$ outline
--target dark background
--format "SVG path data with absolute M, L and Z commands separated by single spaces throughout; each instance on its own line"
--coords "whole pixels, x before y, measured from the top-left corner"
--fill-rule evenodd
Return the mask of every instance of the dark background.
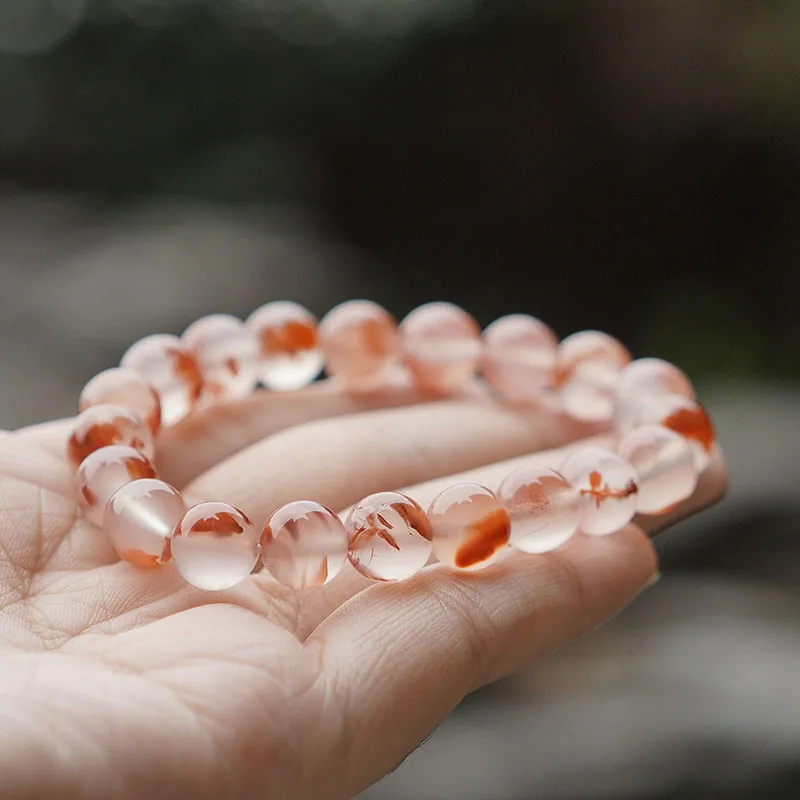
M 523 310 L 548 320 L 560 334 L 595 326 L 623 338 L 638 355 L 661 355 L 687 368 L 713 412 L 733 468 L 731 497 L 714 511 L 666 533 L 661 544 L 665 578 L 613 623 L 513 679 L 471 698 L 397 772 L 365 795 L 374 800 L 401 798 L 795 798 L 800 780 L 800 605 L 800 498 L 800 327 L 797 323 L 800 186 L 800 4 L 794 0 L 217 0 L 22 0 L 0 4 L 0 381 L 0 424 L 11 427 L 72 413 L 78 390 L 93 373 L 114 363 L 133 339 L 158 330 L 180 332 L 190 320 L 210 311 L 247 312 L 269 299 L 296 299 L 320 314 L 342 299 L 364 295 L 383 303 L 399 316 L 425 300 L 446 299 L 465 305 L 484 325 L 500 314 Z

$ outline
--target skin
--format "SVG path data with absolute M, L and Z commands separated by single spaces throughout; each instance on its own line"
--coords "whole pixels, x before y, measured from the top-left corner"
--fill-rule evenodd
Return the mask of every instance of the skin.
M 296 593 L 260 572 L 229 592 L 209 593 L 187 587 L 171 566 L 144 572 L 119 561 L 101 531 L 77 515 L 72 472 L 63 454 L 70 421 L 60 421 L 0 435 L 0 795 L 18 798 L 50 796 L 92 798 L 191 797 L 348 798 L 395 767 L 470 692 L 596 626 L 628 604 L 658 572 L 655 554 L 647 534 L 716 501 L 724 490 L 726 468 L 718 452 L 693 497 L 667 518 L 641 520 L 608 537 L 575 536 L 565 547 L 540 557 L 513 553 L 478 573 L 463 574 L 435 565 L 402 583 L 370 583 L 348 567 L 325 588 Z M 400 487 L 425 506 L 444 487 L 464 478 L 495 489 L 513 466 L 532 461 L 558 467 L 568 446 L 598 432 L 548 413 L 521 415 L 472 398 L 431 403 L 400 387 L 366 399 L 350 398 L 329 384 L 294 394 L 258 394 L 246 402 L 207 411 L 163 433 L 158 443 L 161 476 L 184 490 L 189 503 L 219 498 L 242 508 L 260 526 L 281 503 L 305 497 L 342 510 L 369 492 Z

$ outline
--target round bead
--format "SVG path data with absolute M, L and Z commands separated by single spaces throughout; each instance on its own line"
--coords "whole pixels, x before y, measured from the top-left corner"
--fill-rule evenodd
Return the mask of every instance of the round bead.
M 500 318 L 487 327 L 483 334 L 485 350 L 482 362 L 483 375 L 502 400 L 512 405 L 529 406 L 537 403 L 543 390 L 552 386 L 554 382 L 556 352 L 558 341 L 553 331 L 538 319 L 524 314 L 514 314 Z
M 173 561 L 178 571 L 188 583 L 200 589 L 218 591 L 233 587 L 243 581 L 252 571 L 259 557 L 259 537 L 257 529 L 243 512 L 228 504 L 220 502 L 206 502 L 194 506 L 187 511 L 176 525 L 171 544 Z
M 569 540 L 576 531 L 580 522 L 582 508 L 579 495 L 571 483 L 555 470 L 533 465 L 519 468 L 510 474 L 501 484 L 498 494 L 505 504 L 511 520 L 511 534 L 509 544 L 516 549 L 528 553 L 542 553 L 554 550 Z
M 471 316 L 455 305 L 443 302 L 432 302 L 420 306 L 405 317 L 399 328 L 403 351 L 403 359 L 419 388 L 436 393 L 445 393 L 458 388 L 471 378 L 476 372 L 482 352 L 482 345 L 479 326 Z
M 95 450 L 80 465 L 78 471 L 78 501 L 85 517 L 98 526 L 102 525 L 105 507 L 112 495 L 119 489 L 126 484 L 139 479 L 156 477 L 156 472 L 152 464 L 143 454 L 129 446 L 121 445 L 112 445 Z
M 340 571 L 347 557 L 348 549 L 348 539 L 344 526 L 338 516 L 324 506 L 311 501 L 295 501 L 280 508 L 273 514 L 261 533 L 262 560 L 267 570 L 280 582 L 295 589 L 302 589 L 322 586 L 334 578 Z
M 368 496 L 355 505 L 348 516 L 345 526 L 349 536 L 349 558 L 353 566 L 365 576 L 374 580 L 401 580 L 411 577 L 427 563 L 432 549 L 432 534 L 429 521 L 421 507 L 409 497 L 396 492 L 383 492 Z
M 195 357 L 204 381 L 201 400 L 204 404 L 239 399 L 250 395 L 256 383 L 256 369 L 259 348 L 255 337 L 242 321 L 233 316 L 225 314 L 213 314 L 201 318 L 190 325 L 183 333 L 182 340 Z
M 583 331 L 571 335 L 562 341 L 557 349 L 555 372 L 556 385 L 559 390 L 564 409 L 572 416 L 585 421 L 600 422 L 611 420 L 614 408 L 614 396 L 621 372 L 632 358 L 624 346 L 610 335 L 596 331 Z
M 696 469 L 700 474 L 709 463 L 715 440 L 715 433 L 712 421 L 704 408 L 695 401 L 683 396 L 673 394 L 652 397 L 644 404 L 639 407 L 635 419 L 636 426 L 649 425 L 661 425 L 681 435 L 689 442 L 694 459 Z
M 433 551 L 440 562 L 462 569 L 473 569 L 482 567 L 494 561 L 504 549 L 509 539 L 510 527 L 509 515 L 504 506 L 490 490 L 478 484 L 466 483 L 448 487 L 432 501 L 428 511 L 428 516 L 433 535 Z
M 614 423 L 617 430 L 623 433 L 633 428 L 636 423 L 636 417 L 639 407 L 646 404 L 655 396 L 667 394 L 677 394 L 691 399 L 695 398 L 694 389 L 689 379 L 680 369 L 666 361 L 656 358 L 641 358 L 633 361 L 625 367 L 620 376 L 615 395 Z
M 581 512 L 580 529 L 587 534 L 602 535 L 613 533 L 630 522 L 637 510 L 637 477 L 631 465 L 605 448 L 592 446 L 578 450 L 565 461 L 560 471 L 574 486 L 581 499 Z
M 149 428 L 134 412 L 120 405 L 100 404 L 89 407 L 77 417 L 74 428 L 67 445 L 67 452 L 69 460 L 76 468 L 94 451 L 110 445 L 128 445 L 141 452 L 150 459 L 153 455 L 153 441 Z
M 368 390 L 380 384 L 387 370 L 397 359 L 399 342 L 395 321 L 388 312 L 373 302 L 362 300 L 344 302 L 332 309 L 320 322 L 319 335 L 328 375 L 339 379 L 351 390 Z
M 128 483 L 112 495 L 106 506 L 103 518 L 103 527 L 120 557 L 138 567 L 145 568 L 157 566 L 170 559 L 170 537 L 186 509 L 183 499 L 178 491 L 163 481 L 145 478 Z
M 82 391 L 79 400 L 79 412 L 98 404 L 107 403 L 121 405 L 136 413 L 148 426 L 154 435 L 158 432 L 161 422 L 161 411 L 159 396 L 146 380 L 137 372 L 128 368 L 119 367 L 108 369 L 99 373 L 88 382 Z
M 258 379 L 270 390 L 289 391 L 297 390 L 306 386 L 316 378 L 323 366 L 323 356 L 318 344 L 316 318 L 300 305 L 286 301 L 275 301 L 267 304 L 253 312 L 245 323 L 256 338 L 260 348 L 260 356 L 256 370 Z
M 181 420 L 196 406 L 202 392 L 203 380 L 197 364 L 192 354 L 177 337 L 167 334 L 157 334 L 144 338 L 133 344 L 123 356 L 121 362 L 122 367 L 129 368 L 139 373 L 155 390 L 159 396 L 161 404 L 161 420 L 164 425 L 171 425 Z
M 619 456 L 632 465 L 638 478 L 637 511 L 646 514 L 657 514 L 665 512 L 692 495 L 698 482 L 691 447 L 683 437 L 661 426 L 643 426 L 633 430 L 621 438 L 616 449 Z

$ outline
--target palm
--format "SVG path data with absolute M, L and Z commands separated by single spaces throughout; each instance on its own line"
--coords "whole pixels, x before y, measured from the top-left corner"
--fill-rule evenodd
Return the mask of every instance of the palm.
M 590 559 L 596 576 L 576 594 L 564 581 L 579 576 L 582 554 L 497 566 L 469 579 L 437 570 L 401 585 L 376 585 L 363 593 L 364 581 L 350 571 L 323 589 L 298 594 L 259 574 L 235 589 L 214 595 L 189 588 L 170 566 L 158 571 L 140 571 L 118 561 L 103 532 L 77 515 L 72 472 L 62 454 L 66 426 L 55 424 L 4 436 L 0 443 L 0 636 L 3 664 L 0 712 L 25 722 L 24 748 L 46 754 L 54 768 L 43 777 L 34 758 L 13 772 L 21 795 L 29 784 L 64 795 L 190 796 L 346 797 L 380 777 L 407 753 L 467 691 L 596 622 L 625 602 L 652 573 L 652 553 L 639 532 L 609 538 Z M 392 477 L 354 468 L 344 478 L 348 491 L 305 472 L 292 477 L 284 461 L 275 495 L 296 493 L 296 484 L 316 483 L 323 502 L 344 506 L 364 491 L 409 483 L 525 452 L 517 431 L 507 431 L 499 446 L 476 444 L 477 455 L 454 454 L 452 447 L 416 466 L 392 465 Z M 203 475 L 198 463 L 181 469 L 179 456 L 170 456 L 173 471 L 194 479 L 187 492 L 237 502 L 250 511 L 259 487 L 238 484 L 249 471 L 247 460 L 264 459 L 265 448 L 286 446 L 277 436 Z M 529 625 L 544 591 L 556 616 L 527 645 L 515 640 Z M 499 609 L 511 592 L 515 595 L 509 619 L 484 619 L 496 593 Z M 520 574 L 527 569 L 542 586 L 526 601 L 520 594 Z M 383 414 L 412 413 L 402 410 L 365 415 L 367 428 Z M 553 585 L 564 593 L 563 603 L 553 599 Z M 423 659 L 440 659 L 426 668 Z

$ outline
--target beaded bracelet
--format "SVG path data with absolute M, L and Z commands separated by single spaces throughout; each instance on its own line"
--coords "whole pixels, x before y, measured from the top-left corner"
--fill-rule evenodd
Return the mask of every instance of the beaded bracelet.
M 181 337 L 154 334 L 132 345 L 118 366 L 92 378 L 80 394 L 80 413 L 68 442 L 68 457 L 78 471 L 78 501 L 86 518 L 104 529 L 120 557 L 138 567 L 158 567 L 171 559 L 186 582 L 205 590 L 220 590 L 239 584 L 261 562 L 279 582 L 298 589 L 325 585 L 349 560 L 358 572 L 374 580 L 400 580 L 412 576 L 435 556 L 439 561 L 464 571 L 482 567 L 496 559 L 507 545 L 527 553 L 541 553 L 560 547 L 578 530 L 591 535 L 612 534 L 638 514 L 662 514 L 692 494 L 714 446 L 714 430 L 687 377 L 675 366 L 656 358 L 633 360 L 623 344 L 603 333 L 583 330 L 559 342 L 550 328 L 532 316 L 510 315 L 493 322 L 482 334 L 473 317 L 450 303 L 428 303 L 411 312 L 398 327 L 388 312 L 370 301 L 353 300 L 333 308 L 319 324 L 308 311 L 291 302 L 269 302 L 243 322 L 229 315 L 209 315 L 192 324 Z M 459 484 L 442 491 L 424 511 L 413 499 L 392 490 L 373 494 L 355 504 L 344 523 L 331 509 L 310 500 L 294 501 L 275 510 L 260 533 L 244 512 L 223 502 L 203 502 L 188 509 L 178 490 L 159 479 L 153 466 L 154 437 L 162 425 L 173 425 L 196 409 L 248 396 L 259 383 L 271 390 L 294 391 L 312 382 L 323 369 L 349 392 L 367 392 L 379 387 L 400 363 L 421 390 L 441 397 L 456 393 L 479 373 L 499 401 L 522 410 L 548 405 L 583 420 L 613 424 L 618 436 L 615 450 L 589 445 L 571 454 L 558 471 L 536 466 L 521 467 L 510 474 L 495 493 L 478 484 Z

